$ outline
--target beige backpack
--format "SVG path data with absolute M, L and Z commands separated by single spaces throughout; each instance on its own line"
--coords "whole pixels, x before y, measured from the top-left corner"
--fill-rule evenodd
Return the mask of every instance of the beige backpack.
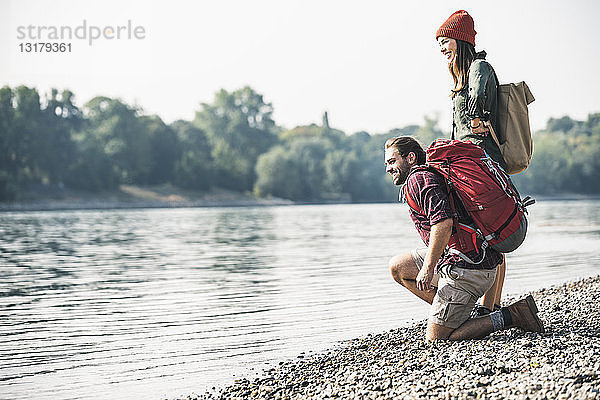
M 528 105 L 535 100 L 534 97 L 525 82 L 519 82 L 499 85 L 497 96 L 498 100 L 497 131 L 494 130 L 491 124 L 487 120 L 486 124 L 493 138 L 498 145 L 506 163 L 508 174 L 516 174 L 523 171 L 528 167 L 533 151 L 533 142 L 530 129 L 528 113 Z

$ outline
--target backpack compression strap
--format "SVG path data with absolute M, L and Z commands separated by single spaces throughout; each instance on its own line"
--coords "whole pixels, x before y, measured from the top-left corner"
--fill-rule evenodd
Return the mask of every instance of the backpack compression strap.
M 422 209 L 410 195 L 408 189 L 408 180 L 413 173 L 420 171 L 431 171 L 430 167 L 423 165 L 418 166 L 413 166 L 410 171 L 402 188 L 404 192 L 404 198 L 409 206 L 412 210 L 419 214 L 424 215 L 424 213 Z

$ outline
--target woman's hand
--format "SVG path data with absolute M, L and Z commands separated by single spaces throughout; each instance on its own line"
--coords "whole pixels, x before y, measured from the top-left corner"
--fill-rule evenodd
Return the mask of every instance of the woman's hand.
M 489 135 L 489 129 L 485 126 L 484 122 L 478 118 L 471 121 L 471 132 L 480 136 L 485 137 Z
M 480 125 L 474 128 L 473 126 L 471 129 L 472 133 L 480 136 L 485 137 L 489 135 L 489 129 L 482 123 L 480 123 Z

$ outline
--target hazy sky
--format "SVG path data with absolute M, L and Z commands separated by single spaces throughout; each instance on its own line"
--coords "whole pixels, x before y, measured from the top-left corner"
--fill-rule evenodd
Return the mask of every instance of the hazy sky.
M 424 117 L 438 115 L 441 129 L 449 132 L 451 121 L 451 103 L 448 95 L 451 81 L 434 36 L 439 25 L 455 10 L 466 9 L 475 19 L 476 50 L 485 50 L 502 83 L 526 80 L 537 100 L 529 107 L 533 128 L 542 128 L 549 117 L 571 116 L 583 120 L 590 112 L 600 112 L 600 1 L 548 1 L 325 1 L 245 0 L 195 1 L 68 1 L 0 0 L 0 84 L 35 86 L 43 94 L 53 87 L 72 89 L 79 105 L 98 95 L 117 97 L 142 107 L 146 113 L 158 113 L 167 123 L 180 118 L 191 120 L 200 103 L 212 101 L 215 92 L 221 88 L 233 90 L 249 84 L 274 105 L 276 122 L 289 128 L 320 121 L 324 110 L 328 111 L 331 125 L 350 133 L 361 130 L 375 133 L 422 122 Z M 62 40 L 73 45 L 70 53 L 21 53 L 19 44 L 37 40 L 19 39 L 19 26 L 81 27 L 85 19 L 87 39 Z M 144 39 L 98 39 L 89 46 L 90 26 L 106 29 L 110 37 L 118 27 L 129 23 L 144 29 Z

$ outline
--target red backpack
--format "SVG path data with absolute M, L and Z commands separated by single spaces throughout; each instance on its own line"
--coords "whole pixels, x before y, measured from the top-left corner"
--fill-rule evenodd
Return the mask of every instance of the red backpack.
M 503 169 L 478 146 L 468 141 L 441 139 L 437 139 L 426 149 L 426 165 L 414 168 L 412 172 L 425 169 L 433 170 L 444 177 L 448 189 L 451 208 L 454 215 L 454 230 L 448 245 L 451 253 L 457 254 L 468 263 L 475 264 L 482 262 L 485 255 L 485 248 L 490 247 L 500 252 L 507 253 L 513 251 L 523 243 L 527 230 L 526 207 L 536 202 L 528 196 L 522 200 L 518 192 Z M 469 226 L 458 222 L 458 215 L 452 192 L 460 201 L 464 209 L 476 226 Z M 405 197 L 410 207 L 416 212 L 422 214 L 422 210 L 409 195 L 405 185 Z M 464 253 L 474 250 L 481 254 L 481 261 L 470 260 Z

